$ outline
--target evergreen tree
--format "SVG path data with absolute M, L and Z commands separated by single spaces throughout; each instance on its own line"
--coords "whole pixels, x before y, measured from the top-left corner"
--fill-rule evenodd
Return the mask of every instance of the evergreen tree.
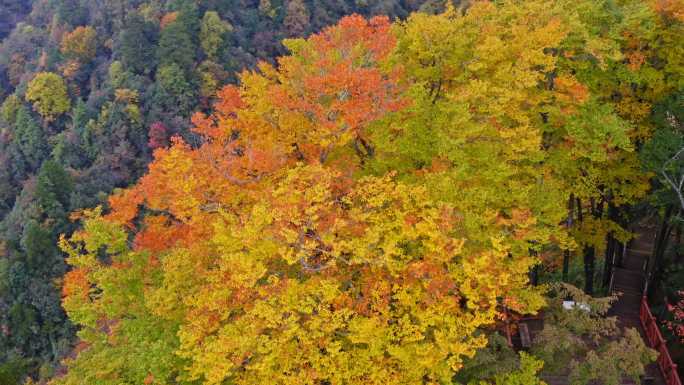
M 43 131 L 26 107 L 23 106 L 18 109 L 16 116 L 14 143 L 19 149 L 24 159 L 32 170 L 36 170 L 39 166 L 41 161 L 45 158 L 48 150 L 48 145 Z
M 225 33 L 233 29 L 232 27 L 221 19 L 217 12 L 209 11 L 205 13 L 205 14 L 202 20 L 200 36 L 202 49 L 209 59 L 213 60 L 216 56 L 223 43 Z
M 158 38 L 158 32 L 156 28 L 152 23 L 148 22 L 137 12 L 131 12 L 127 17 L 124 29 L 120 33 L 119 38 L 118 55 L 125 68 L 135 73 L 141 74 L 150 72 L 155 68 L 156 64 L 155 48 Z
M 88 15 L 87 9 L 82 6 L 81 0 L 62 0 L 58 2 L 56 15 L 59 21 L 75 27 L 87 23 Z
M 70 196 L 73 189 L 73 183 L 70 176 L 59 163 L 51 160 L 44 162 L 38 175 L 35 194 L 35 198 L 44 216 L 51 219 L 58 224 L 66 224 L 70 206 Z
M 306 33 L 309 25 L 309 12 L 305 3 L 301 0 L 289 0 L 287 7 L 287 13 L 284 20 L 284 25 L 288 32 L 289 36 L 301 36 Z
M 162 28 L 157 55 L 160 66 L 176 64 L 187 73 L 189 73 L 195 62 L 197 54 L 197 46 L 199 46 L 200 23 L 197 6 L 194 1 L 188 0 L 179 0 L 171 4 L 171 9 L 177 13 L 175 20 Z
M 175 0 L 170 2 L 170 10 L 178 12 L 177 21 L 183 25 L 195 45 L 199 40 L 198 38 L 200 30 L 200 25 L 199 10 L 196 1 L 192 0 Z
M 2 104 L 2 106 L 0 109 L 0 116 L 5 122 L 9 124 L 13 124 L 16 120 L 16 116 L 18 111 L 22 105 L 21 99 L 15 94 L 11 94 L 13 95 L 8 96 Z
M 50 231 L 42 227 L 35 221 L 30 221 L 25 230 L 22 241 L 22 245 L 25 251 L 26 263 L 28 270 L 33 271 L 43 270 L 54 263 L 53 258 L 59 252 L 56 248 L 54 240 Z
M 163 67 L 175 64 L 188 74 L 191 70 L 196 58 L 196 49 L 186 25 L 178 20 L 176 20 L 164 28 L 161 32 L 159 44 L 157 51 L 157 56 L 160 66 Z
M 182 116 L 186 116 L 190 114 L 195 102 L 195 93 L 192 84 L 189 82 L 186 74 L 180 66 L 175 63 L 171 63 L 160 68 L 157 74 L 156 89 L 154 100 L 156 109 L 160 107 L 164 110 L 173 110 Z

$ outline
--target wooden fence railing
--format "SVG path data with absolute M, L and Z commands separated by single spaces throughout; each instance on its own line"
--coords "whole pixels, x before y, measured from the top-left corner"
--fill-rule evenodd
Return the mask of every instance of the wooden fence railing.
M 651 313 L 646 296 L 642 296 L 640 311 L 640 320 L 648 341 L 650 347 L 658 351 L 659 355 L 657 361 L 659 367 L 667 385 L 683 385 L 677 372 L 677 366 L 673 361 L 669 353 L 666 342 L 662 336 L 656 320 Z

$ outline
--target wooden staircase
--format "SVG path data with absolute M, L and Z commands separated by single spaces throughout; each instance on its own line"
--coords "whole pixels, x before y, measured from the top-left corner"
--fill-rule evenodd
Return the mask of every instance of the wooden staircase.
M 653 230 L 646 228 L 641 228 L 637 233 L 637 238 L 630 243 L 623 257 L 620 265 L 613 268 L 612 287 L 613 292 L 621 294 L 608 313 L 609 316 L 617 316 L 618 324 L 621 328 L 636 328 L 645 340 L 645 334 L 639 318 L 641 302 L 645 280 L 644 267 L 653 248 Z M 666 385 L 664 380 L 655 362 L 646 368 L 646 377 L 643 385 Z M 564 376 L 544 376 L 543 380 L 549 385 L 569 385 L 568 377 Z M 621 385 L 632 385 L 637 384 L 629 379 L 624 379 Z
M 622 293 L 614 304 L 608 314 L 610 316 L 617 316 L 620 328 L 636 328 L 645 340 L 645 334 L 639 316 L 645 281 L 644 268 L 653 247 L 654 242 L 653 231 L 647 228 L 642 228 L 637 230 L 637 237 L 629 245 L 623 257 L 621 265 L 614 267 L 612 283 L 612 289 L 614 293 Z M 647 375 L 654 385 L 665 385 L 665 382 L 655 362 L 647 367 Z

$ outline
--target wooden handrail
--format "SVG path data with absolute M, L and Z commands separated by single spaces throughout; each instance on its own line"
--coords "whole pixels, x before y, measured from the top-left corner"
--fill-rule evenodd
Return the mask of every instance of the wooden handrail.
M 677 371 L 677 366 L 673 361 L 669 352 L 666 342 L 663 337 L 658 326 L 657 321 L 651 312 L 648 304 L 647 297 L 643 295 L 641 302 L 639 317 L 646 336 L 647 341 L 650 347 L 658 351 L 659 355 L 657 361 L 658 365 L 667 385 L 683 385 Z

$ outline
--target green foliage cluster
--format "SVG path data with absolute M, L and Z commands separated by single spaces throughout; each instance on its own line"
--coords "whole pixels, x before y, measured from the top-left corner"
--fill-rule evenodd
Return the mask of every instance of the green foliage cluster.
M 618 327 L 616 317 L 606 315 L 616 297 L 595 298 L 587 295 L 571 284 L 555 283 L 549 286 L 548 305 L 544 310 L 543 329 L 536 332 L 528 356 L 522 351 L 519 356 L 509 347 L 505 338 L 497 333 L 488 334 L 489 344 L 468 361 L 454 379 L 457 384 L 476 385 L 483 379 L 493 379 L 498 385 L 502 378 L 513 378 L 512 373 L 526 379 L 512 384 L 536 384 L 539 377 L 567 378 L 572 385 L 587 385 L 597 383 L 608 385 L 619 385 L 626 379 L 639 380 L 645 373 L 645 366 L 656 360 L 657 353 L 646 346 L 639 332 L 633 328 L 622 330 Z M 573 301 L 576 305 L 569 309 L 563 307 L 563 301 Z
M 616 317 L 606 315 L 616 297 L 595 298 L 584 293 L 576 287 L 566 284 L 556 284 L 552 287 L 548 305 L 544 315 L 544 328 L 534 339 L 531 352 L 545 363 L 544 372 L 553 375 L 568 376 L 573 385 L 586 385 L 596 381 L 608 385 L 619 385 L 625 377 L 637 381 L 645 374 L 644 366 L 657 359 L 657 352 L 647 347 L 638 331 L 633 328 L 622 330 L 618 327 Z M 570 309 L 563 307 L 563 301 L 575 302 Z

